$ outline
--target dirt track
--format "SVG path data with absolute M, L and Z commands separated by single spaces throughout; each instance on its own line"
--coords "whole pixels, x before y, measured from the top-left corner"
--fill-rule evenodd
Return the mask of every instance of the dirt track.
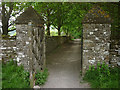
M 48 70 L 49 68 L 49 74 L 48 79 L 46 83 L 40 88 L 89 88 L 89 85 L 86 83 L 80 83 L 80 64 L 81 66 L 80 61 L 80 45 L 78 40 L 75 41 L 70 43 L 65 44 L 58 48 L 50 54 L 47 57 L 47 61 L 46 59 L 47 65 Z

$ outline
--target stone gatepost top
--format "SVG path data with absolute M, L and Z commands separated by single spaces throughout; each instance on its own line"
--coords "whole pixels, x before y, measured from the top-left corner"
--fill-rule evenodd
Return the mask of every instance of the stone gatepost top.
M 108 14 L 99 7 L 101 6 L 95 6 L 90 10 L 89 10 L 87 14 L 85 16 L 82 22 L 84 24 L 108 24 L 112 23 L 112 20 L 110 16 L 108 15 L 110 14 Z
M 31 7 L 29 7 L 19 16 L 18 16 L 15 22 L 17 24 L 27 24 L 32 21 L 33 24 L 37 26 L 43 26 L 44 22 L 43 18 L 41 18 L 43 17 L 39 15 L 36 10 Z

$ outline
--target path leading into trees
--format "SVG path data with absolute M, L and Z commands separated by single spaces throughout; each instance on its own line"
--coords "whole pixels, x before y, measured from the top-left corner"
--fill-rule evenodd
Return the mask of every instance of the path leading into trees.
M 49 74 L 48 79 L 46 83 L 40 88 L 87 88 L 90 86 L 86 83 L 80 83 L 80 46 L 79 42 L 81 41 L 78 40 L 76 40 L 70 43 L 65 44 L 60 47 L 47 56 L 47 61 L 46 59 L 48 70 L 49 68 Z

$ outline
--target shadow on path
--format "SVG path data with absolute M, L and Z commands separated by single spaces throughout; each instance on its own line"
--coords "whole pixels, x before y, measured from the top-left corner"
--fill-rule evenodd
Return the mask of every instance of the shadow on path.
M 79 40 L 75 40 L 75 41 L 68 43 L 65 44 L 58 48 L 47 56 L 47 61 L 46 59 L 47 65 L 47 67 L 49 71 L 49 74 L 47 82 L 41 87 L 44 88 L 89 88 L 89 85 L 86 83 L 81 84 L 80 81 L 80 64 L 81 66 L 80 61 L 80 46 L 79 42 L 80 42 Z

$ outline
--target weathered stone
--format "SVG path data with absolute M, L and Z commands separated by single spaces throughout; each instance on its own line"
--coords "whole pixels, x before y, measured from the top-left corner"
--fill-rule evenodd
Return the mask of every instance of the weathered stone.
M 12 58 L 12 60 L 17 58 L 14 56 L 18 55 L 16 53 L 16 37 L 2 37 L 1 42 L 2 44 L 0 50 L 2 51 L 1 56 L 2 54 L 1 59 L 5 61 L 5 62 L 11 60 Z
M 85 17 L 83 21 L 83 40 L 84 38 L 83 43 L 83 63 L 84 69 L 82 70 L 88 69 L 89 65 L 94 64 L 95 66 L 97 62 L 101 62 L 105 61 L 107 64 L 109 61 L 109 50 L 110 50 L 109 46 L 110 46 L 109 44 L 111 31 L 110 30 L 110 26 L 111 26 L 110 24 L 111 18 L 109 17 L 103 20 L 103 18 L 106 18 L 104 17 L 100 17 L 106 15 L 104 16 L 108 15 L 104 13 L 104 15 L 101 14 L 96 11 L 98 10 L 99 12 L 99 8 L 101 11 L 101 8 L 99 7 L 93 7 L 93 9 L 89 11 L 91 13 L 88 13 Z M 98 17 L 92 14 L 97 13 L 98 13 Z M 103 10 L 102 12 L 104 12 Z M 94 12 L 91 12 L 92 11 Z
M 44 27 L 43 22 L 44 22 L 43 20 L 32 7 L 30 7 L 24 11 L 16 20 L 16 24 L 17 40 L 17 50 L 19 63 L 23 64 L 25 69 L 30 71 L 34 71 L 43 69 L 44 66 L 45 65 L 40 63 L 45 62 L 45 44 Z M 39 52 L 38 50 L 39 48 Z
M 104 24 L 109 23 L 109 25 L 112 21 L 109 15 L 98 6 L 97 5 L 95 6 L 90 10 L 88 12 L 85 16 L 82 22 L 82 23 L 86 24 L 84 23 L 95 24 Z M 100 26 L 98 25 L 99 26 L 96 25 L 95 27 L 99 28 L 101 25 Z M 109 26 L 111 25 L 107 26 L 107 27 L 111 27 Z M 106 26 L 106 25 L 105 24 L 105 26 Z
M 40 88 L 40 86 L 34 86 L 33 89 L 37 90 L 38 89 L 39 90 Z
M 120 51 L 119 49 L 120 45 L 120 39 L 117 37 L 111 37 L 111 41 L 110 50 L 110 62 L 112 65 L 113 67 L 113 65 L 117 66 L 117 62 L 120 62 L 120 55 L 119 51 Z

